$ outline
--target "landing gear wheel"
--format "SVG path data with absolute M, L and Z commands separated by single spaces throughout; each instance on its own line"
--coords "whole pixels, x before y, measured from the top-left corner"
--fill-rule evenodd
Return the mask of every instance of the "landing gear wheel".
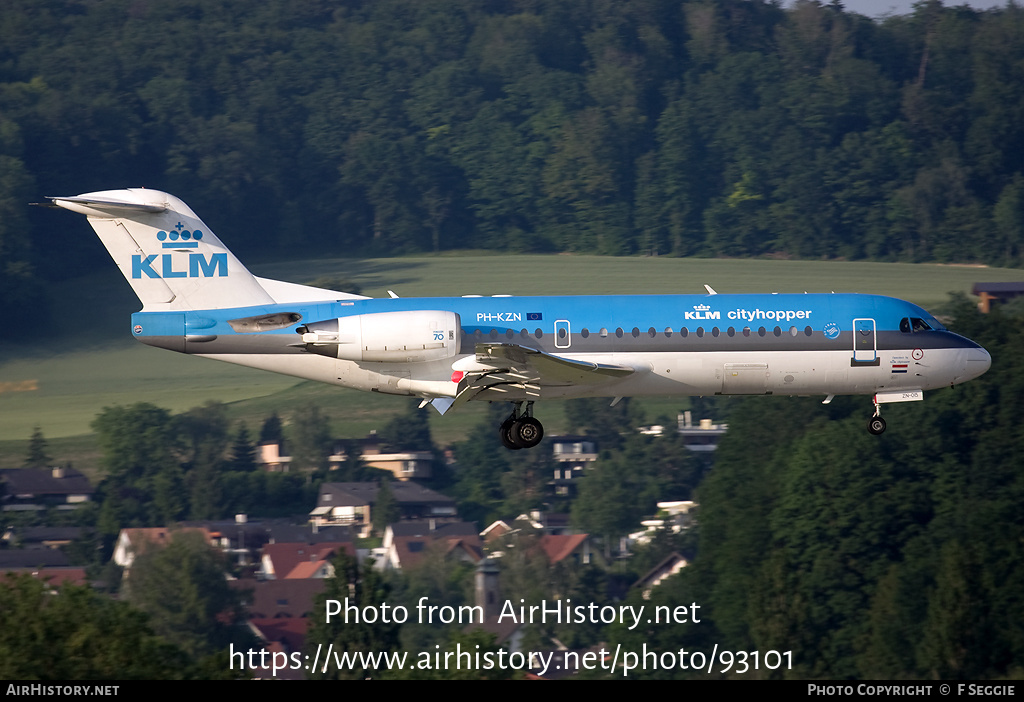
M 886 430 L 886 423 L 882 417 L 878 416 L 874 416 L 869 420 L 868 427 L 869 432 L 874 435 L 880 435 Z
M 513 422 L 509 434 L 512 443 L 516 445 L 516 448 L 532 448 L 539 444 L 543 437 L 543 429 L 541 423 L 536 419 L 532 417 L 524 417 Z
M 514 443 L 512 436 L 512 428 L 516 421 L 513 415 L 511 416 L 499 426 L 499 435 L 502 443 L 507 449 L 514 450 L 518 450 L 522 447 Z

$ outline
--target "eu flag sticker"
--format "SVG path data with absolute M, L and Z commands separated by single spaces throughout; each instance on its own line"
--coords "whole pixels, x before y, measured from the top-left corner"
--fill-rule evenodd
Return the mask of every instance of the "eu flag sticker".
M 542 321 L 543 317 L 542 313 L 527 313 L 527 321 Z

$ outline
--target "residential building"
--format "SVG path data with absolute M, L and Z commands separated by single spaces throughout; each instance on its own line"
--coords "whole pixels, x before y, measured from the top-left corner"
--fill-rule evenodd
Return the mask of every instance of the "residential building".
M 0 482 L 4 483 L 0 492 L 0 502 L 3 506 L 3 511 L 41 511 L 51 507 L 60 510 L 72 510 L 91 500 L 94 489 L 85 476 L 74 468 L 60 467 L 48 469 L 10 469 L 0 471 Z

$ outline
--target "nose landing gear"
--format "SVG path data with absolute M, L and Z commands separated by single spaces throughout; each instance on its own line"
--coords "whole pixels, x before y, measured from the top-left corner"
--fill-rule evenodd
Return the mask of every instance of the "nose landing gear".
M 880 435 L 886 430 L 886 422 L 881 416 L 880 404 L 876 401 L 874 404 L 875 408 L 875 413 L 870 419 L 868 425 L 868 432 L 874 435 Z
M 527 402 L 515 402 L 512 413 L 500 426 L 499 433 L 502 443 L 507 449 L 516 450 L 526 448 L 532 448 L 539 444 L 543 437 L 543 425 L 532 415 L 533 401 Z

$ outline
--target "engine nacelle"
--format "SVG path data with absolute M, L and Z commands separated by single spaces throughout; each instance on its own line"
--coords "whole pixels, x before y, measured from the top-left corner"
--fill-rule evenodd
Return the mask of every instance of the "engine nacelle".
M 310 323 L 299 329 L 307 351 L 334 358 L 353 361 L 404 363 L 441 360 L 454 357 L 458 351 L 460 340 L 460 319 L 458 314 L 448 311 L 419 310 L 375 313 L 351 316 Z

